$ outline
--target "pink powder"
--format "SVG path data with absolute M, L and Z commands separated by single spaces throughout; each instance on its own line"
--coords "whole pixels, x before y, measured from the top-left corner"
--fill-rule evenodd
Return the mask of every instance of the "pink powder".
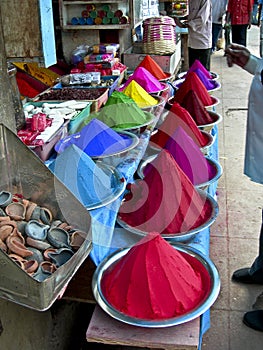
M 116 309 L 125 314 L 135 318 L 149 320 L 157 320 L 168 319 L 182 315 L 194 309 L 204 301 L 208 294 L 211 287 L 211 279 L 206 269 L 198 259 L 188 254 L 175 249 L 156 232 L 151 232 L 130 249 L 126 254 L 104 273 L 102 280 L 102 292 L 108 302 Z
M 119 90 L 119 91 L 123 91 L 123 88 L 124 90 L 126 86 L 128 86 L 131 81 L 134 80 L 146 90 L 146 92 L 151 93 L 156 93 L 165 89 L 166 85 L 166 84 L 159 82 L 148 70 L 143 67 L 137 67 L 134 72 L 125 83 Z
M 208 140 L 205 134 L 201 132 L 193 119 L 186 109 L 180 106 L 178 103 L 174 102 L 167 116 L 162 124 L 158 130 L 158 132 L 151 136 L 150 141 L 151 145 L 163 148 L 178 127 L 181 126 L 185 131 L 194 141 L 198 147 L 203 147 L 208 144 Z
M 208 199 L 201 196 L 189 179 L 176 162 L 172 155 L 166 150 L 162 150 L 157 158 L 150 164 L 151 168 L 147 173 L 143 180 L 138 180 L 134 183 L 130 185 L 130 192 L 123 198 L 125 199 L 120 208 L 119 215 L 120 219 L 130 226 L 145 232 L 150 232 L 155 230 L 163 234 L 174 234 L 188 231 L 196 228 L 206 222 L 211 215 L 212 210 L 211 205 Z

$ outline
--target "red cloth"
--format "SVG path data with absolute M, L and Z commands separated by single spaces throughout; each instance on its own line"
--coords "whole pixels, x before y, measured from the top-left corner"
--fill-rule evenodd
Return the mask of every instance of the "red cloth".
M 229 0 L 228 3 L 227 12 L 229 12 L 231 20 L 231 24 L 234 25 L 238 25 L 249 24 L 250 22 L 250 18 L 253 6 L 254 1 L 252 0 Z

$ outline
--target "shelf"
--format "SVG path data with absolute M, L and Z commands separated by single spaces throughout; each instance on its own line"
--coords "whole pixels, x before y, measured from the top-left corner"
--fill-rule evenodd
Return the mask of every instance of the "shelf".
M 119 30 L 128 29 L 130 28 L 130 24 L 124 24 L 122 25 L 66 25 L 62 26 L 62 29 L 65 30 L 102 30 L 113 29 Z
M 125 3 L 125 1 L 121 0 L 113 0 L 115 1 L 109 0 L 95 0 L 91 1 L 83 0 L 72 1 L 68 0 L 65 0 L 63 1 L 64 5 L 83 5 L 88 4 L 105 3 Z

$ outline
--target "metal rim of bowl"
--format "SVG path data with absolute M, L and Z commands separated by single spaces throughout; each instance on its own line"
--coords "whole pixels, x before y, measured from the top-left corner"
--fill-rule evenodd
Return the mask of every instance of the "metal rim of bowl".
M 121 156 L 122 154 L 127 152 L 131 150 L 137 146 L 139 142 L 139 138 L 133 133 L 126 131 L 122 131 L 117 133 L 120 135 L 120 136 L 123 135 L 129 136 L 132 141 L 132 143 L 127 147 L 123 149 L 113 153 L 97 156 L 89 156 L 94 160 L 103 160 L 103 159 L 115 156 Z
M 216 112 L 211 110 L 207 110 L 207 112 L 211 115 L 209 116 L 215 117 L 215 120 L 211 123 L 199 125 L 197 125 L 200 130 L 207 128 L 210 128 L 210 130 L 216 125 L 220 123 L 223 119 L 222 115 Z
M 92 288 L 95 299 L 103 310 L 112 317 L 127 324 L 141 327 L 152 328 L 162 328 L 176 326 L 191 321 L 204 313 L 211 307 L 218 297 L 220 290 L 220 277 L 217 269 L 212 260 L 196 249 L 179 243 L 170 243 L 174 248 L 195 258 L 205 267 L 211 279 L 211 287 L 208 296 L 190 312 L 173 318 L 161 320 L 146 320 L 132 317 L 120 312 L 112 306 L 106 299 L 101 290 L 101 283 L 103 274 L 112 264 L 116 262 L 129 251 L 130 248 L 121 249 L 108 256 L 98 265 L 93 276 L 92 283 Z
M 211 79 L 214 80 L 218 80 L 219 78 L 219 74 L 218 74 L 215 72 L 210 71 L 209 73 L 210 73 L 212 77 Z M 179 79 L 182 79 L 188 72 L 186 71 L 184 72 L 182 72 L 177 75 Z
M 158 100 L 158 103 L 154 105 L 150 105 L 145 107 L 140 108 L 144 111 L 146 111 L 151 108 L 155 108 L 161 106 L 163 103 L 165 106 L 166 101 L 165 100 L 162 96 L 158 95 L 151 94 L 153 95 L 150 95 L 154 98 Z
M 203 188 L 208 186 L 212 184 L 218 180 L 221 176 L 223 172 L 222 167 L 216 160 L 207 156 L 205 156 L 206 160 L 216 169 L 216 173 L 214 177 L 207 181 L 206 182 L 194 185 L 197 188 L 203 189 Z M 138 176 L 142 179 L 144 178 L 144 170 L 146 166 L 150 163 L 156 158 L 158 154 L 156 154 L 148 157 L 143 161 L 139 164 L 137 171 Z
M 210 218 L 200 226 L 188 231 L 184 232 L 161 234 L 162 237 L 169 242 L 184 242 L 188 241 L 192 238 L 198 233 L 211 226 L 217 218 L 219 211 L 218 203 L 216 201 L 209 193 L 199 188 L 196 188 L 196 191 L 204 198 L 208 199 L 210 203 L 212 208 L 212 212 Z M 137 229 L 129 225 L 122 220 L 120 218 L 118 214 L 116 220 L 119 225 L 130 232 L 136 234 L 140 236 L 145 236 L 149 233 L 148 232 Z
M 85 205 L 85 207 L 88 211 L 100 208 L 108 205 L 120 197 L 125 190 L 126 186 L 126 180 L 117 169 L 100 161 L 99 161 L 95 164 L 99 167 L 109 176 L 113 176 L 115 181 L 117 185 L 114 189 L 114 191 L 110 193 L 111 194 L 104 198 L 99 202 L 90 204 L 91 205 Z

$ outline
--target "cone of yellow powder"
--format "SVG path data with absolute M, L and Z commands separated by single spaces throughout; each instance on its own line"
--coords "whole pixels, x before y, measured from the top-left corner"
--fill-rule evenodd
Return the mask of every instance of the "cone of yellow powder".
M 125 88 L 122 92 L 129 97 L 133 99 L 140 108 L 143 108 L 156 105 L 159 102 L 155 98 L 148 93 L 141 85 L 139 85 L 136 81 L 132 80 Z

